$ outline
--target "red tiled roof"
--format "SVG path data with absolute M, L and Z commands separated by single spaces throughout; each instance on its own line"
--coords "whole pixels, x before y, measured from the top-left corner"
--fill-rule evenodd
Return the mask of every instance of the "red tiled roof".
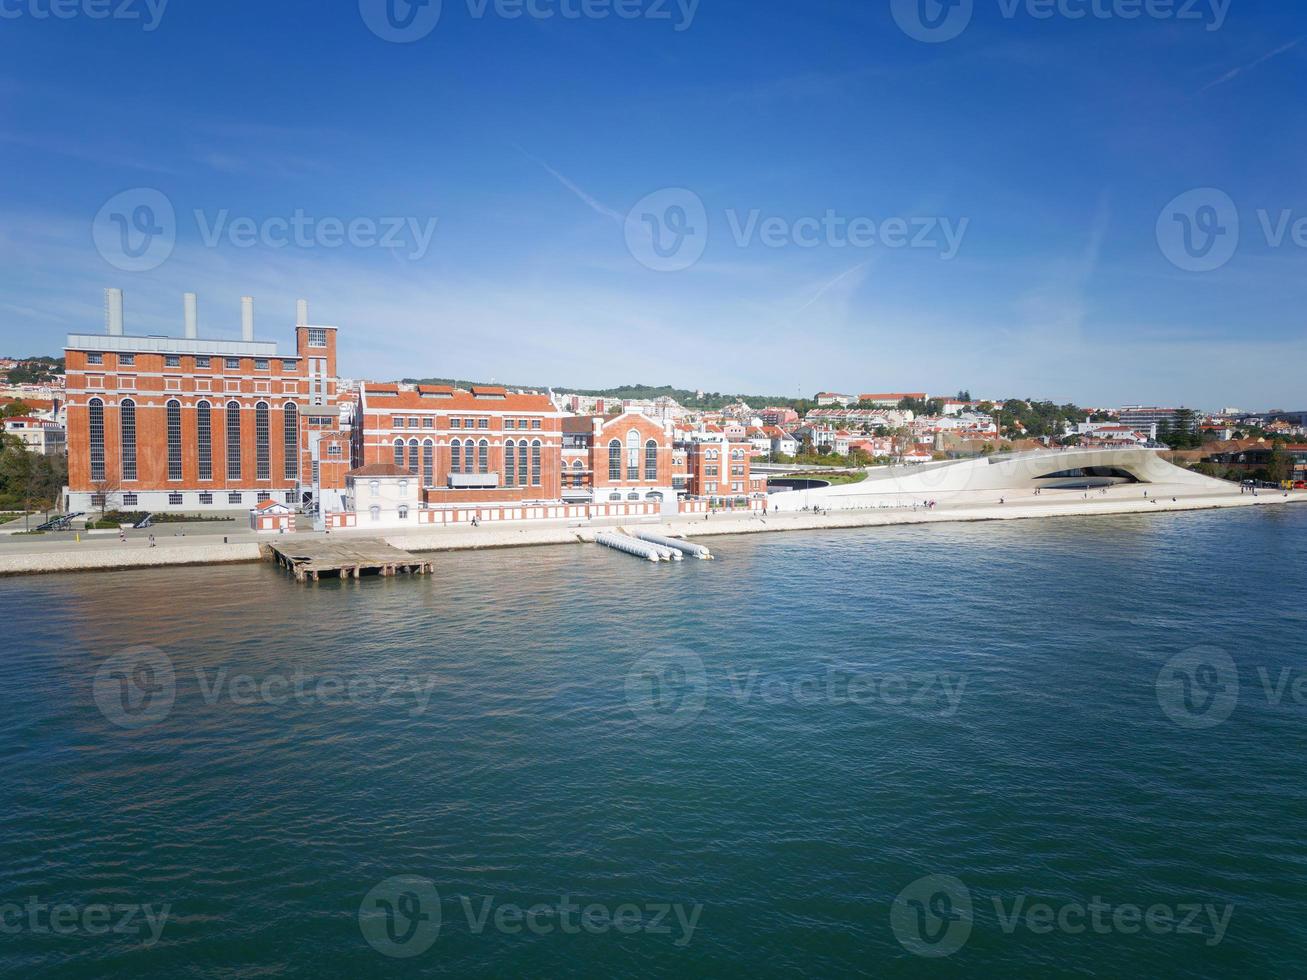
M 536 394 L 506 394 L 505 389 L 477 387 L 470 391 L 440 386 L 421 386 L 418 390 L 400 391 L 395 385 L 374 385 L 369 383 L 364 386 L 369 410 L 438 409 L 442 411 L 478 411 L 493 406 L 496 410 L 529 413 L 553 413 L 557 410 L 547 396 Z
M 346 473 L 346 477 L 381 477 L 414 476 L 410 471 L 392 463 L 371 463 L 351 470 Z

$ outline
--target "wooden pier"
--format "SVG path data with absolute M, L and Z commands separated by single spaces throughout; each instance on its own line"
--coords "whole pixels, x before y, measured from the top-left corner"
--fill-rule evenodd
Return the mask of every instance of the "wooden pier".
M 365 573 L 391 577 L 398 574 L 429 574 L 432 570 L 432 562 L 393 547 L 380 539 L 363 538 L 344 540 L 309 540 L 270 544 L 268 548 L 277 563 L 293 573 L 299 582 L 318 581 L 323 578 L 356 579 Z

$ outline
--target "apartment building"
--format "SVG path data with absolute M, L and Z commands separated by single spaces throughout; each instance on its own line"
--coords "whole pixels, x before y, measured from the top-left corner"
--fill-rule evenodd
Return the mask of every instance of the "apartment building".
M 156 511 L 248 509 L 269 500 L 315 507 L 323 497 L 319 452 L 338 425 L 336 398 L 336 327 L 309 325 L 307 302 L 298 302 L 294 353 L 282 353 L 275 342 L 255 340 L 253 298 L 242 297 L 241 340 L 199 337 L 196 294 L 185 294 L 183 337 L 127 334 L 124 330 L 123 293 L 113 288 L 106 291 L 106 334 L 69 334 L 66 345 L 68 480 L 65 509 L 83 511 L 111 507 Z
M 710 498 L 729 498 L 746 496 L 766 492 L 766 476 L 751 473 L 752 445 L 746 441 L 735 442 L 721 437 L 717 440 L 697 439 L 683 443 L 687 456 L 687 488 L 690 496 Z
M 896 408 L 903 400 L 908 399 L 919 401 L 925 401 L 929 398 L 925 392 L 885 392 L 883 393 L 863 393 L 858 396 L 857 401 L 860 404 L 884 408 Z
M 27 416 L 18 416 L 4 419 L 3 431 L 19 439 L 27 451 L 42 455 L 60 455 L 64 453 L 66 436 L 64 428 L 55 422 Z

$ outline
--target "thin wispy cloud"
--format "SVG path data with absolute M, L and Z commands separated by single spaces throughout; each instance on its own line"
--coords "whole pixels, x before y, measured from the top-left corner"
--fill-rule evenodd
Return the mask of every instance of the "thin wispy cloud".
M 1204 93 L 1214 88 L 1232 81 L 1244 73 L 1265 63 L 1301 45 L 1307 36 L 1302 36 L 1263 54 L 1249 63 L 1233 68 L 1200 89 L 1200 93 Z
M 859 263 L 848 269 L 821 285 L 811 298 L 795 311 L 795 315 L 804 312 L 818 301 L 828 291 L 855 273 L 869 266 L 874 262 L 876 258 L 872 258 Z
M 626 216 L 619 213 L 601 202 L 563 174 L 544 161 L 519 146 L 516 148 L 530 160 L 535 163 L 556 179 L 563 186 L 599 215 L 609 218 L 620 224 L 625 224 Z

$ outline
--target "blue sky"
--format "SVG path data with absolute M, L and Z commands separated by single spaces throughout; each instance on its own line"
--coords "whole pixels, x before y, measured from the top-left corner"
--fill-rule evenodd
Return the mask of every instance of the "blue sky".
M 241 294 L 255 295 L 259 336 L 289 344 L 295 297 L 309 297 L 314 320 L 341 326 L 342 369 L 357 377 L 449 376 L 589 388 L 633 382 L 779 394 L 890 389 L 1045 397 L 1096 405 L 1142 402 L 1305 408 L 1307 249 L 1307 220 L 1307 11 L 1271 0 L 952 0 L 640 0 L 532 0 L 456 0 L 410 9 L 404 0 L 302 1 L 65 0 L 64 17 L 46 16 L 51 0 L 0 0 L 0 203 L 0 352 L 57 352 L 66 332 L 102 330 L 102 288 L 125 289 L 129 332 L 181 333 L 181 292 L 198 291 L 203 333 L 237 335 Z

